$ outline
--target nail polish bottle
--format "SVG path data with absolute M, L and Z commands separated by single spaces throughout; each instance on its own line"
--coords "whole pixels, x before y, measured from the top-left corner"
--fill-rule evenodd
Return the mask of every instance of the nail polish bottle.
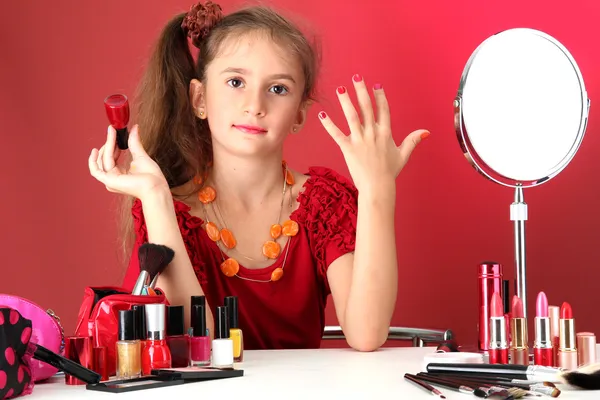
M 141 367 L 140 342 L 136 337 L 134 313 L 132 310 L 120 310 L 118 324 L 118 340 L 116 343 L 116 374 L 118 379 L 126 379 L 139 377 L 141 373 Z
M 214 339 L 212 343 L 212 366 L 218 368 L 233 368 L 233 342 L 230 338 L 230 332 L 228 320 L 227 309 L 224 305 L 221 307 L 217 307 L 215 318 L 215 332 Z
M 206 307 L 206 302 L 205 297 L 204 295 L 201 295 L 197 296 L 191 296 L 191 305 L 190 309 L 193 314 L 194 305 L 200 305 L 204 307 Z M 188 329 L 188 333 L 191 338 L 193 335 L 193 324 L 189 324 L 191 325 Z M 206 336 L 209 336 L 209 333 L 207 329 L 206 334 Z
M 208 366 L 211 362 L 211 347 L 210 338 L 206 333 L 206 318 L 205 307 L 201 305 L 193 305 L 191 315 L 191 323 L 193 330 L 193 336 L 190 338 L 191 342 L 191 366 Z
M 134 304 L 131 308 L 134 314 L 135 334 L 136 340 L 140 340 L 140 360 L 141 358 L 141 352 L 146 344 L 146 327 L 145 308 L 143 304 Z
M 146 338 L 147 342 L 142 352 L 142 373 L 149 376 L 153 369 L 167 368 L 171 368 L 171 354 L 169 348 L 166 343 L 165 334 L 165 319 L 166 309 L 164 304 L 147 304 L 145 307 L 147 333 Z
M 242 331 L 239 327 L 238 312 L 238 296 L 226 296 L 225 299 L 225 306 L 227 307 L 227 311 L 229 319 L 230 337 L 233 342 L 234 352 L 234 362 L 243 362 L 243 352 L 244 348 L 243 335 Z
M 190 360 L 190 339 L 188 335 L 184 333 L 185 329 L 184 324 L 184 306 L 166 306 L 167 316 L 167 332 L 166 341 L 171 353 L 172 368 L 183 368 L 189 366 Z

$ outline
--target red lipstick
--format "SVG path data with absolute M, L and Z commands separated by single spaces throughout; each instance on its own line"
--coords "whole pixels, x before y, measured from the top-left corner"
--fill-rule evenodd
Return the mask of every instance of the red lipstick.
M 539 292 L 536 302 L 535 333 L 534 348 L 534 364 L 544 366 L 554 366 L 554 354 L 551 332 L 551 326 L 548 311 L 548 301 L 544 292 Z
M 560 311 L 559 328 L 559 337 L 558 360 L 558 367 L 559 367 L 569 370 L 575 370 L 578 366 L 576 341 L 575 324 L 572 309 L 569 303 L 564 302 L 561 307 Z
M 117 144 L 120 150 L 124 150 L 128 148 L 128 134 L 127 125 L 129 121 L 130 113 L 129 105 L 127 97 L 122 94 L 114 94 L 105 98 L 104 103 L 106 113 L 110 123 L 117 133 Z
M 489 328 L 490 332 L 489 359 L 489 364 L 508 364 L 508 348 L 506 336 L 506 325 L 501 297 L 498 292 L 494 292 L 492 296 L 490 311 L 490 321 Z
M 245 133 L 252 134 L 263 134 L 267 132 L 268 131 L 258 126 L 248 125 L 234 125 L 235 128 Z
M 527 330 L 527 321 L 524 316 L 524 312 L 522 300 L 518 296 L 514 295 L 512 303 L 512 317 L 510 322 L 511 330 L 511 337 L 512 339 L 510 348 L 511 354 L 512 364 L 529 365 L 528 333 Z

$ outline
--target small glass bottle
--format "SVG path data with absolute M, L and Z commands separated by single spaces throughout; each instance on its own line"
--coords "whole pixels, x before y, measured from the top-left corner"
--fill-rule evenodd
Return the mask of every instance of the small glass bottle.
M 140 341 L 140 360 L 141 358 L 141 353 L 143 350 L 146 343 L 146 326 L 145 309 L 145 305 L 141 304 L 136 304 L 131 307 L 131 311 L 133 309 L 135 325 L 136 339 Z
M 204 295 L 200 295 L 196 296 L 191 296 L 191 312 L 193 313 L 194 306 L 197 305 L 203 306 L 206 311 L 206 300 Z M 188 334 L 191 338 L 193 335 L 193 324 L 189 324 L 191 325 L 188 329 Z M 210 336 L 207 328 L 206 336 Z
M 140 341 L 136 339 L 134 312 L 130 310 L 120 310 L 118 324 L 118 340 L 116 343 L 116 374 L 118 379 L 126 379 L 139 377 L 141 373 Z
M 152 370 L 156 369 L 171 368 L 171 354 L 165 338 L 165 318 L 166 310 L 164 304 L 145 304 L 147 334 L 146 344 L 142 351 L 142 373 L 145 375 L 150 375 Z
M 233 342 L 234 354 L 234 362 L 243 362 L 243 352 L 244 348 L 243 335 L 242 331 L 239 327 L 238 310 L 238 296 L 226 296 L 225 299 L 225 304 L 229 318 L 230 337 Z
M 191 342 L 191 366 L 208 366 L 211 362 L 211 347 L 210 338 L 206 333 L 206 318 L 205 307 L 201 305 L 193 305 L 191 315 L 191 326 L 193 329 L 193 336 L 190 338 Z
M 166 341 L 171 353 L 172 365 L 173 368 L 182 368 L 190 366 L 190 339 L 188 335 L 184 333 L 185 329 L 184 324 L 184 306 L 167 306 L 167 332 Z
M 217 306 L 215 320 L 215 335 L 212 344 L 212 366 L 216 368 L 233 368 L 233 342 L 230 338 L 229 322 L 227 312 L 227 307 L 223 306 L 218 308 Z

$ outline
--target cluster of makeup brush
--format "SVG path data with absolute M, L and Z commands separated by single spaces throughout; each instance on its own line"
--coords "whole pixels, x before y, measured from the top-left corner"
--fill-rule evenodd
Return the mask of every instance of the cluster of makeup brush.
M 140 273 L 132 291 L 132 295 L 156 295 L 155 287 L 159 276 L 174 258 L 174 251 L 170 248 L 166 246 L 152 243 L 144 243 L 139 247 L 138 252 L 139 263 L 140 269 Z
M 545 381 L 533 383 L 506 378 L 496 377 L 491 378 L 460 375 L 427 373 L 421 372 L 416 375 L 409 374 L 405 374 L 405 378 L 422 387 L 441 398 L 446 398 L 441 392 L 430 385 L 434 385 L 467 394 L 472 394 L 480 398 L 511 400 L 526 397 L 536 396 L 537 397 L 544 395 L 552 397 L 558 397 L 561 392 L 554 383 Z
M 561 383 L 578 389 L 589 390 L 600 390 L 600 364 L 591 364 L 572 371 L 567 371 L 560 368 L 534 365 L 525 366 L 521 365 L 475 364 L 428 363 L 426 372 L 421 372 L 417 374 L 405 374 L 405 378 L 440 398 L 446 398 L 441 391 L 432 386 L 433 385 L 464 393 L 472 394 L 481 398 L 510 400 L 526 397 L 534 397 L 549 396 L 554 398 L 560 396 L 561 390 L 554 384 Z

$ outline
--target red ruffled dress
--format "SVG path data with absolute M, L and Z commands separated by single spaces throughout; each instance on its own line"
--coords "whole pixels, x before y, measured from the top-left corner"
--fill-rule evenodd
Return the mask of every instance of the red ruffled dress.
M 284 268 L 284 275 L 279 281 L 263 283 L 225 276 L 220 269 L 222 258 L 219 248 L 207 235 L 202 227 L 203 221 L 189 213 L 190 207 L 175 199 L 175 209 L 180 229 L 193 267 L 214 315 L 217 306 L 223 305 L 225 296 L 234 295 L 239 297 L 239 323 L 244 335 L 244 349 L 274 349 L 319 348 L 325 324 L 325 307 L 330 291 L 326 275 L 329 265 L 341 255 L 354 251 L 356 232 L 358 191 L 350 180 L 328 168 L 312 166 L 307 173 L 309 177 L 298 197 L 299 206 L 289 218 L 298 222 L 300 232 L 289 241 L 289 252 Z M 128 289 L 132 288 L 139 273 L 137 248 L 147 241 L 147 233 L 140 200 L 136 200 L 132 208 L 136 234 L 135 246 L 123 286 Z M 286 248 L 282 248 L 281 255 L 271 266 L 259 269 L 247 269 L 240 263 L 239 276 L 261 280 L 269 280 L 273 270 L 283 264 Z

